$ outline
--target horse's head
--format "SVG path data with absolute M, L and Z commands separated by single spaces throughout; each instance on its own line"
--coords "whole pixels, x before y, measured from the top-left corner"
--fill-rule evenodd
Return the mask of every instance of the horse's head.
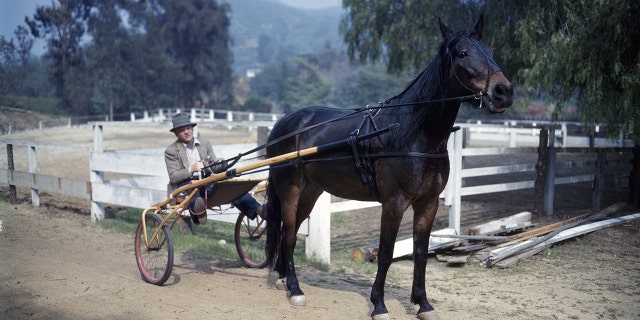
M 484 24 L 483 16 L 481 16 L 474 29 L 468 34 L 453 32 L 439 20 L 440 28 L 444 41 L 440 51 L 440 57 L 446 62 L 450 63 L 449 76 L 453 84 L 457 82 L 460 92 L 473 92 L 479 101 L 481 106 L 487 106 L 490 113 L 501 113 L 513 103 L 513 86 L 493 59 L 491 50 L 482 45 L 479 41 L 482 37 Z

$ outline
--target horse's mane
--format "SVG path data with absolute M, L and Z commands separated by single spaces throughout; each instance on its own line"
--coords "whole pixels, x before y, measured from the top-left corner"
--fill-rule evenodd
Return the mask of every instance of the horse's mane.
M 448 61 L 444 61 L 445 53 L 448 43 L 443 42 L 440 47 L 439 53 L 416 78 L 409 83 L 402 92 L 387 100 L 386 103 L 390 106 L 407 104 L 412 102 L 416 102 L 416 104 L 392 108 L 390 113 L 396 122 L 400 123 L 404 128 L 391 132 L 389 138 L 389 143 L 393 146 L 403 148 L 407 141 L 412 141 L 416 137 L 425 121 L 429 116 L 435 113 L 439 110 L 438 106 L 443 104 L 424 102 L 443 98 L 448 88 L 444 88 L 446 75 L 448 71 L 449 65 Z

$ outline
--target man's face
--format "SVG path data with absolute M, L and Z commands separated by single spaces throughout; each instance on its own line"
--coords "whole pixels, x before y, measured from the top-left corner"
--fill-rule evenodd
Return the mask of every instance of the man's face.
M 182 142 L 186 144 L 190 144 L 192 143 L 194 138 L 193 135 L 193 126 L 189 125 L 185 126 L 179 127 L 174 130 L 174 133 L 178 139 Z

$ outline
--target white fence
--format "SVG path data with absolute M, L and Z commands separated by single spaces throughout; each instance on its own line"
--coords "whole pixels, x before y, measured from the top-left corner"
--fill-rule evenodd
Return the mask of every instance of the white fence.
M 0 183 L 15 186 L 30 188 L 33 206 L 39 206 L 38 190 L 68 195 L 91 201 L 91 221 L 104 219 L 104 204 L 119 205 L 138 208 L 145 208 L 167 197 L 166 186 L 168 179 L 161 149 L 141 150 L 104 150 L 102 143 L 103 124 L 95 124 L 94 129 L 94 145 L 92 149 L 86 148 L 63 147 L 6 141 L 8 154 L 14 144 L 28 145 L 29 155 L 29 172 L 21 172 L 13 170 L 12 155 L 8 156 L 10 164 L 8 170 L 0 169 Z M 445 205 L 449 206 L 449 227 L 460 233 L 462 197 L 469 195 L 531 188 L 535 185 L 533 180 L 517 181 L 469 186 L 463 186 L 464 179 L 521 172 L 535 172 L 535 163 L 530 163 L 470 168 L 463 167 L 464 158 L 487 155 L 496 155 L 530 153 L 535 154 L 538 150 L 532 147 L 508 148 L 463 148 L 463 142 L 465 138 L 472 141 L 477 138 L 476 134 L 487 133 L 461 130 L 453 133 L 449 143 L 449 149 L 451 164 L 451 175 L 443 197 Z M 328 263 L 330 259 L 330 213 L 379 206 L 377 202 L 344 201 L 332 203 L 328 194 L 323 194 L 317 203 L 307 224 L 301 228 L 301 233 L 307 234 L 306 251 L 308 256 L 313 256 Z M 37 165 L 36 148 L 70 148 L 90 151 L 90 178 L 89 182 L 37 174 Z M 593 181 L 598 171 L 602 171 L 602 165 L 586 162 L 584 164 L 594 166 L 594 173 L 552 179 L 555 184 L 589 181 Z M 230 157 L 253 148 L 256 144 L 217 146 L 216 151 L 222 157 Z M 623 158 L 617 177 L 623 179 L 630 169 L 628 158 Z M 497 134 L 520 143 L 522 134 L 516 130 Z M 133 176 L 127 179 L 105 180 L 105 172 L 125 174 Z M 213 214 L 210 218 L 234 223 L 236 216 Z M 614 153 L 630 153 L 631 148 L 615 148 Z M 591 152 L 604 149 L 574 148 L 578 152 Z M 558 151 L 569 152 L 572 148 L 563 148 Z M 529 131 L 528 135 L 536 136 Z

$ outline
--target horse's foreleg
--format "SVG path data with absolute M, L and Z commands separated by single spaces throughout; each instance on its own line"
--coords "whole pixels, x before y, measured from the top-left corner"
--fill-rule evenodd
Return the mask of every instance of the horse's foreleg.
M 390 209 L 391 205 L 383 205 L 382 208 L 380 241 L 378 251 L 378 267 L 376 277 L 372 289 L 370 299 L 373 304 L 374 309 L 371 314 L 373 319 L 389 319 L 388 311 L 384 302 L 384 287 L 388 270 L 392 262 L 394 246 L 402 216 L 403 210 L 395 208 Z
M 285 279 L 287 288 L 290 294 L 289 299 L 291 304 L 295 306 L 304 306 L 307 302 L 304 294 L 300 287 L 295 270 L 294 255 L 294 251 L 297 239 L 296 235 L 301 223 L 308 217 L 317 199 L 323 191 L 308 183 L 301 191 L 294 211 L 292 206 L 291 211 L 295 213 L 292 220 L 287 221 L 284 232 L 285 234 L 284 244 L 286 249 L 282 250 L 286 258 Z
M 438 207 L 438 198 L 434 200 L 429 200 L 427 204 L 414 203 L 413 207 L 414 211 L 413 240 L 414 258 L 413 284 L 412 285 L 411 302 L 419 305 L 419 309 L 417 314 L 419 319 L 424 320 L 438 320 L 439 318 L 433 308 L 428 301 L 425 287 L 426 279 L 425 275 L 428 255 L 428 244 L 432 226 Z

